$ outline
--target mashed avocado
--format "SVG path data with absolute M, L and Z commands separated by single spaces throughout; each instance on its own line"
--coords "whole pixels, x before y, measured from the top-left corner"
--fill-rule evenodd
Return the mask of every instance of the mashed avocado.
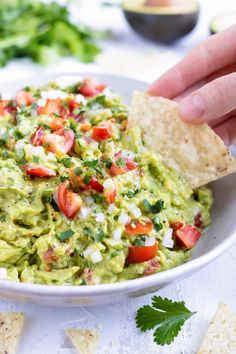
M 60 87 L 55 83 L 51 83 L 39 89 L 26 87 L 18 92 L 13 100 L 0 100 L 0 267 L 6 270 L 6 279 L 30 283 L 79 285 L 109 283 L 140 277 L 173 267 L 186 261 L 205 227 L 210 224 L 210 210 L 212 203 L 212 193 L 206 186 L 193 191 L 182 178 L 172 170 L 165 167 L 162 157 L 143 146 L 140 128 L 136 127 L 127 131 L 128 108 L 123 104 L 120 97 L 94 79 L 85 79 L 71 86 Z

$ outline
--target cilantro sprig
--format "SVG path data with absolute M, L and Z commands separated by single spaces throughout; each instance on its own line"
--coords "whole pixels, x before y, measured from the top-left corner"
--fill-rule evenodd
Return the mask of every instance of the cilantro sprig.
M 148 330 L 155 329 L 154 336 L 154 341 L 160 345 L 164 345 L 172 343 L 178 334 L 184 324 L 190 317 L 197 312 L 192 312 L 186 308 L 184 301 L 176 302 L 166 298 L 162 298 L 159 296 L 152 296 L 152 306 L 148 305 L 143 306 L 137 311 L 136 320 L 136 325 L 140 330 L 144 332 Z

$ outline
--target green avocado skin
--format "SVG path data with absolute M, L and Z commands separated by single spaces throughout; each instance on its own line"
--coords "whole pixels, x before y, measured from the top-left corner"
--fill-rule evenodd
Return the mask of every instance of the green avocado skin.
M 199 10 L 193 12 L 181 14 L 157 14 L 141 13 L 133 11 L 130 11 L 123 9 L 125 17 L 132 28 L 138 33 L 142 36 L 152 41 L 159 43 L 169 44 L 174 42 L 178 40 L 186 35 L 192 31 L 196 25 L 199 17 Z

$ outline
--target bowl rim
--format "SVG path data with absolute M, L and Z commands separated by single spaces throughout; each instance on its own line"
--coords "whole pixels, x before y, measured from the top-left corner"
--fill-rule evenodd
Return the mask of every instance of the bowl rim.
M 175 267 L 167 270 L 144 277 L 114 283 L 110 283 L 80 286 L 76 285 L 52 285 L 28 283 L 24 283 L 0 279 L 0 291 L 3 290 L 20 294 L 50 296 L 66 298 L 71 297 L 81 297 L 79 296 L 93 297 L 97 295 L 102 296 L 135 290 L 146 288 L 154 287 L 162 283 L 167 283 L 182 275 L 186 275 L 191 272 L 196 271 L 214 260 L 220 256 L 232 246 L 236 241 L 236 227 L 226 239 L 205 254 Z M 43 78 L 51 80 L 60 76 L 98 76 L 100 77 L 105 76 L 118 79 L 132 81 L 146 86 L 147 83 L 143 81 L 117 75 L 103 73 L 101 72 L 82 72 L 69 72 L 45 74 L 39 79 L 37 75 L 23 79 L 11 81 L 0 84 L 0 90 L 2 85 L 12 85 L 20 83 L 20 81 L 38 81 Z

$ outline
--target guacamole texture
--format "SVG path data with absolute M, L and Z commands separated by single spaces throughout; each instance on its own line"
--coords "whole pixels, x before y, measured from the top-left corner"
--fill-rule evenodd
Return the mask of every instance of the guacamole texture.
M 127 131 L 128 108 L 123 104 L 120 96 L 111 92 L 104 84 L 99 83 L 94 79 L 82 79 L 71 86 L 54 82 L 40 88 L 27 87 L 17 92 L 15 97 L 11 99 L 2 97 L 0 102 L 0 274 L 2 279 L 31 283 L 66 285 L 87 285 L 105 283 L 112 283 L 144 276 L 165 270 L 187 261 L 192 249 L 204 230 L 210 223 L 210 211 L 212 203 L 212 192 L 205 187 L 194 190 L 173 170 L 166 168 L 162 157 L 143 146 L 141 130 L 137 126 Z

